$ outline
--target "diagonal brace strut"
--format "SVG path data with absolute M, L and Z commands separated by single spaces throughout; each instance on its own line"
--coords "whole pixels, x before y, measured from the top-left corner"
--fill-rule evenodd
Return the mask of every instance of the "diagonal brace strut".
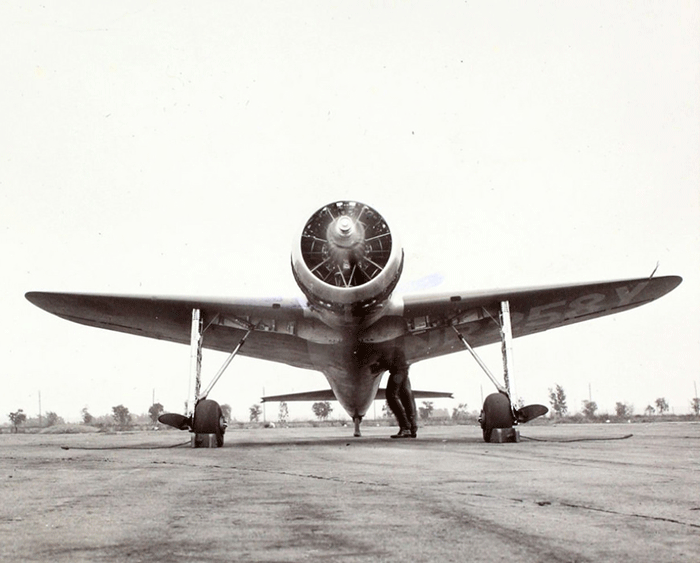
M 488 368 L 455 325 L 452 327 L 460 340 L 495 386 L 499 392 L 503 393 L 510 397 L 512 391 L 511 387 L 513 371 L 512 366 L 512 333 L 509 301 L 501 301 L 500 323 L 499 326 L 502 343 L 503 371 L 504 377 L 504 385 L 501 384 Z
M 250 324 L 246 332 L 239 342 L 238 344 L 228 357 L 211 382 L 204 391 L 199 399 L 195 399 L 196 401 L 200 399 L 206 399 L 209 393 L 213 387 L 218 381 L 244 344 L 249 335 L 254 331 L 254 327 Z
M 498 390 L 499 392 L 507 394 L 507 389 L 498 381 L 468 342 L 466 339 L 457 328 L 458 327 L 452 326 L 453 329 L 462 343 L 476 361 Z
M 194 407 L 201 400 L 206 398 L 244 344 L 249 335 L 253 332 L 256 326 L 241 319 L 235 319 L 236 323 L 246 331 L 242 338 L 221 367 L 209 385 L 201 393 L 201 372 L 202 358 L 203 336 L 204 331 L 202 314 L 200 309 L 194 308 L 192 312 L 191 343 L 191 354 L 190 377 L 195 376 Z

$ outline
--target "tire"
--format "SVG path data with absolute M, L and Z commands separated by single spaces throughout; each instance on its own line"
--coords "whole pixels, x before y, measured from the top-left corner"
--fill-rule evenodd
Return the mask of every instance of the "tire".
M 483 433 L 483 438 L 485 442 L 490 442 L 492 430 L 496 428 L 512 428 L 514 423 L 514 419 L 509 397 L 502 393 L 493 393 L 485 398 L 481 418 L 481 425 Z
M 222 411 L 219 405 L 216 401 L 204 399 L 196 404 L 193 425 L 193 432 L 196 434 L 216 434 L 217 447 L 222 447 L 224 442 L 225 422 Z

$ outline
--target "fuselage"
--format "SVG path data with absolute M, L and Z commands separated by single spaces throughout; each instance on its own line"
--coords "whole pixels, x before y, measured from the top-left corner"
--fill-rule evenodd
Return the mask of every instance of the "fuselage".
M 406 327 L 401 314 L 401 302 L 391 298 L 403 269 L 403 251 L 384 218 L 378 212 L 367 205 L 352 201 L 340 201 L 322 207 L 306 222 L 292 253 L 292 269 L 296 281 L 308 300 L 307 315 L 316 324 L 307 336 L 310 357 L 326 377 L 338 401 L 353 418 L 364 416 L 376 395 L 382 374 L 389 369 L 397 346 L 401 346 Z
M 402 350 L 404 341 L 401 337 L 389 339 L 379 342 L 363 341 L 363 331 L 347 327 L 342 331 L 343 336 L 340 341 L 332 345 L 309 343 L 309 356 L 325 375 L 338 401 L 352 418 L 363 417 L 370 407 L 379 387 L 382 376 L 387 370 L 391 370 L 396 357 Z M 385 317 L 393 319 L 397 317 Z

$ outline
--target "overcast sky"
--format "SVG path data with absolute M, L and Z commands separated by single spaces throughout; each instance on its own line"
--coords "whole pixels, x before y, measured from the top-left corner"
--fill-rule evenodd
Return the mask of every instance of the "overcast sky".
M 206 2 L 4 2 L 0 7 L 0 129 L 1 378 L 0 419 L 20 407 L 34 417 L 41 408 L 77 421 L 84 406 L 97 416 L 122 403 L 135 413 L 146 412 L 153 396 L 171 411 L 180 411 L 187 395 L 189 347 L 83 327 L 44 313 L 23 298 L 30 290 L 226 296 L 297 296 L 288 258 L 299 227 L 318 207 L 340 198 L 356 199 L 376 207 L 400 236 L 406 252 L 405 282 L 438 273 L 445 281 L 431 291 L 488 289 L 649 276 L 659 260 L 658 275 L 681 274 L 685 283 L 660 301 L 627 313 L 516 340 L 514 350 L 519 390 L 527 402 L 547 403 L 547 389 L 561 383 L 574 411 L 591 395 L 602 411 L 613 412 L 616 401 L 632 403 L 637 413 L 664 396 L 675 413 L 687 413 L 700 374 L 700 12 L 697 2 Z M 238 357 L 210 397 L 232 405 L 241 420 L 261 395 L 327 388 L 323 375 Z M 492 386 L 467 352 L 414 365 L 412 379 L 415 388 L 455 392 L 455 401 L 438 401 L 435 406 L 451 408 L 464 401 L 475 411 Z M 207 351 L 203 377 L 208 382 L 226 356 Z M 498 345 L 479 350 L 496 372 L 501 364 Z M 310 404 L 295 405 L 293 415 L 311 415 Z M 278 404 L 272 403 L 266 417 L 275 418 Z

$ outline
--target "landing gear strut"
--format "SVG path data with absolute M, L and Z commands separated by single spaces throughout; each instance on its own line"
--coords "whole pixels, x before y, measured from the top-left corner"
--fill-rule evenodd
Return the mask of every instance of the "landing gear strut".
M 160 422 L 182 430 L 189 430 L 193 433 L 192 440 L 192 447 L 222 447 L 227 423 L 220 406 L 216 401 L 207 399 L 208 394 L 239 351 L 254 328 L 251 324 L 239 319 L 233 321 L 234 325 L 247 331 L 217 373 L 207 388 L 200 394 L 203 335 L 204 331 L 202 317 L 200 309 L 192 309 L 191 343 L 191 358 L 190 373 L 195 376 L 194 409 L 188 416 L 171 413 L 167 413 L 159 417 Z
M 527 422 L 549 411 L 544 405 L 530 405 L 517 409 L 512 403 L 512 333 L 509 301 L 501 301 L 500 324 L 504 377 L 504 385 L 500 384 L 459 331 L 456 326 L 452 326 L 458 337 L 496 387 L 499 392 L 488 395 L 484 401 L 481 415 L 479 419 L 483 434 L 484 441 L 489 442 L 519 441 L 519 432 L 513 427 L 519 423 Z

